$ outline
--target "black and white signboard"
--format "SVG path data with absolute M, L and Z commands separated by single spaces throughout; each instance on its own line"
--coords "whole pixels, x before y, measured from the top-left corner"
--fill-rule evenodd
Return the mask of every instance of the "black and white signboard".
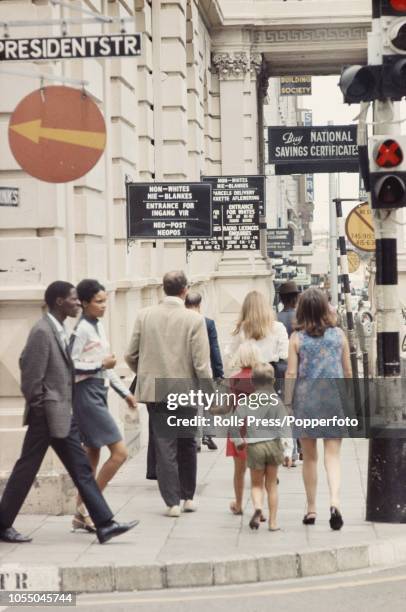
M 27 38 L 14 39 L 4 38 L 0 40 L 0 61 L 14 60 L 25 60 L 29 61 L 44 60 L 85 58 L 130 57 L 139 56 L 141 52 L 141 34 L 125 34 L 69 37 Z
M 175 239 L 210 237 L 212 233 L 211 185 L 202 183 L 127 183 L 127 216 L 128 238 Z
M 8 187 L 0 187 L 0 206 L 9 206 L 14 207 L 18 206 L 19 202 L 19 192 L 18 188 Z
M 357 138 L 355 125 L 342 125 L 338 126 L 311 126 L 289 127 L 268 127 L 268 160 L 270 164 L 275 164 L 275 174 L 282 175 L 295 173 L 304 174 L 315 172 L 359 172 Z
M 312 95 L 312 77 L 308 75 L 296 75 L 290 76 L 280 77 L 280 96 L 289 96 Z
M 293 249 L 293 245 L 294 239 L 293 232 L 291 228 L 268 228 L 267 231 L 267 250 L 268 254 L 275 252 L 290 251 Z
M 265 214 L 265 176 L 253 175 L 251 176 L 222 176 L 204 177 L 203 182 L 212 184 L 213 212 L 213 237 L 208 240 L 198 240 L 188 241 L 187 246 L 188 251 L 215 251 L 238 250 L 259 250 L 259 216 Z

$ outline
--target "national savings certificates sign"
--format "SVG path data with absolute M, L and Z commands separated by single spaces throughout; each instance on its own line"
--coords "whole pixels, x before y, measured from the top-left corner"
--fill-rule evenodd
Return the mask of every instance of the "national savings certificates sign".
M 350 125 L 341 125 L 339 126 L 268 127 L 268 162 L 275 165 L 275 174 L 279 175 L 294 174 L 345 172 L 359 172 L 356 126 Z

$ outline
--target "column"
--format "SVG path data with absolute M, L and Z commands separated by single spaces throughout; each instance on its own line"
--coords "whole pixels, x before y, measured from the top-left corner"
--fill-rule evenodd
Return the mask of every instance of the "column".
M 218 50 L 212 55 L 212 70 L 217 72 L 219 80 L 221 175 L 244 175 L 261 173 L 259 151 L 259 128 L 258 107 L 259 90 L 262 105 L 264 85 L 263 80 L 264 68 L 261 54 L 251 52 L 249 46 L 238 49 L 230 44 Z M 271 301 L 273 293 L 270 273 L 266 261 L 260 251 L 224 252 L 215 275 L 216 279 L 215 285 L 219 310 L 218 325 L 221 336 L 227 338 L 236 319 L 245 295 L 251 290 L 257 289 L 263 292 Z

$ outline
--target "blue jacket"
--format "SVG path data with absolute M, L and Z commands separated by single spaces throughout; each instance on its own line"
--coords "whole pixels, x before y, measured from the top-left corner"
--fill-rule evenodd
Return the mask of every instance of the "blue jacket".
M 213 374 L 213 378 L 223 378 L 224 376 L 223 364 L 220 350 L 218 342 L 217 332 L 214 320 L 205 317 L 210 348 L 210 356 L 211 366 Z

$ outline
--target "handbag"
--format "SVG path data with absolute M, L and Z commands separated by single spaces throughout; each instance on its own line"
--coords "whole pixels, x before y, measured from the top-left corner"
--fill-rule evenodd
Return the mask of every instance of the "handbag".
M 287 365 L 288 363 L 286 359 L 281 359 L 276 362 L 271 362 L 272 367 L 273 365 L 275 376 L 275 389 L 279 396 L 283 391 L 285 374 L 287 369 Z
M 135 393 L 137 379 L 137 375 L 135 375 L 129 387 L 129 390 L 132 395 L 136 394 Z

